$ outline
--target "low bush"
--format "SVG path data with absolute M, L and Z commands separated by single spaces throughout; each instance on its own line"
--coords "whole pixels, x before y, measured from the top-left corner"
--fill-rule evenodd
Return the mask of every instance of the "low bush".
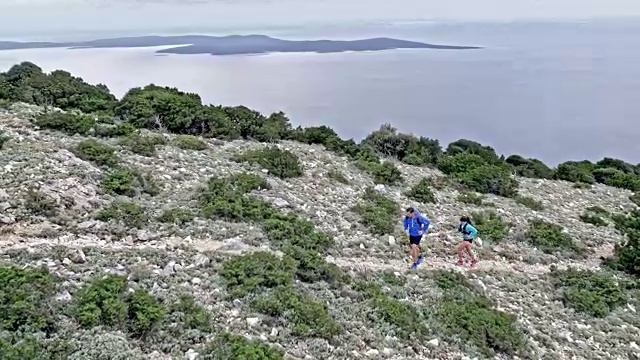
M 172 223 L 176 225 L 182 225 L 188 223 L 195 217 L 190 209 L 182 208 L 172 208 L 170 209 L 165 209 L 158 219 L 160 222 L 167 223 Z
M 407 193 L 406 191 L 406 196 L 412 199 L 422 203 L 435 203 L 436 201 L 435 196 L 431 189 L 431 181 L 427 178 L 422 178 L 419 182 L 412 187 Z
M 372 234 L 379 235 L 389 234 L 393 232 L 396 223 L 399 215 L 399 209 L 397 204 L 388 198 L 371 188 L 367 188 L 363 194 L 360 203 L 355 206 L 353 210 L 360 216 L 361 222 Z
M 25 195 L 24 201 L 24 205 L 27 210 L 32 214 L 38 216 L 51 217 L 56 216 L 59 210 L 56 202 L 45 194 L 35 189 L 28 189 Z
M 96 279 L 81 289 L 75 298 L 75 316 L 81 326 L 88 328 L 103 325 L 125 330 L 134 336 L 141 337 L 149 333 L 155 326 L 161 322 L 165 314 L 165 309 L 159 302 L 146 291 L 142 289 L 137 289 L 132 292 L 127 291 L 127 281 L 124 277 L 115 275 L 108 275 L 100 279 Z
M 542 202 L 536 200 L 530 197 L 522 196 L 516 196 L 515 201 L 515 202 L 535 211 L 540 211 L 544 210 L 544 206 L 543 206 Z
M 112 167 L 117 165 L 119 161 L 114 148 L 102 142 L 92 139 L 88 139 L 82 141 L 77 144 L 74 150 L 75 155 L 84 160 L 92 162 L 97 165 L 100 166 Z
M 617 307 L 626 304 L 627 298 L 617 281 L 608 274 L 584 270 L 569 269 L 564 271 L 553 271 L 551 275 L 555 286 L 562 289 L 563 298 L 562 299 L 565 306 L 570 307 L 578 311 L 597 317 L 604 317 Z
M 121 223 L 128 227 L 141 228 L 147 223 L 148 219 L 145 209 L 135 202 L 131 201 L 116 200 L 103 209 L 98 212 L 96 219 L 101 221 L 105 221 L 113 220 Z
M 444 173 L 448 175 L 456 175 L 465 173 L 480 167 L 485 166 L 485 162 L 481 156 L 475 154 L 465 153 L 459 153 L 452 156 L 445 156 L 440 159 L 438 163 L 438 168 Z
M 95 126 L 95 132 L 97 136 L 104 137 L 124 137 L 133 135 L 137 133 L 138 129 L 131 124 L 127 122 L 119 122 L 118 124 L 112 125 L 99 124 Z
M 263 168 L 268 170 L 273 175 L 283 179 L 288 178 L 300 177 L 303 173 L 302 166 L 297 156 L 288 150 L 282 150 L 277 147 L 268 147 L 263 149 L 248 151 L 235 157 L 235 160 L 239 162 L 246 162 L 258 164 Z
M 284 352 L 257 341 L 251 340 L 241 336 L 228 333 L 223 333 L 218 335 L 215 339 L 206 345 L 200 352 L 200 354 L 204 360 L 284 360 Z
M 435 282 L 443 291 L 443 299 L 436 307 L 434 314 L 446 335 L 458 337 L 467 342 L 486 356 L 492 357 L 499 353 L 511 356 L 523 354 L 526 342 L 524 334 L 517 324 L 516 317 L 510 314 L 495 309 L 487 297 L 473 292 L 472 287 L 466 280 L 463 275 L 449 271 L 436 272 Z
M 640 193 L 635 193 L 629 196 L 629 200 L 635 204 L 636 206 L 640 206 Z M 0 150 L 1 148 L 1 143 L 0 145 Z
M 513 197 L 517 195 L 518 183 L 511 175 L 506 167 L 493 165 L 478 167 L 456 176 L 457 180 L 471 190 L 481 193 L 492 194 L 505 197 Z
M 201 151 L 207 149 L 207 144 L 201 139 L 195 136 L 187 135 L 179 135 L 175 138 L 175 142 L 178 148 L 185 150 L 190 150 Z
M 144 193 L 154 196 L 160 192 L 159 186 L 150 174 L 142 174 L 137 171 L 133 171 L 122 168 L 117 168 L 106 174 L 101 183 L 102 189 L 107 193 L 127 196 L 131 197 Z
M 357 163 L 360 168 L 371 175 L 375 184 L 396 185 L 402 183 L 404 179 L 400 170 L 392 162 L 386 161 L 379 162 L 379 160 L 371 161 L 359 160 Z
M 204 332 L 208 332 L 212 330 L 211 315 L 207 310 L 197 303 L 193 296 L 187 295 L 182 295 L 170 308 L 170 314 L 173 316 L 177 316 L 178 320 L 183 327 L 187 329 L 196 329 Z
M 328 177 L 340 183 L 345 184 L 349 184 L 349 180 L 346 178 L 344 174 L 339 171 L 335 170 L 332 170 L 327 173 L 327 175 Z
M 251 306 L 261 313 L 276 317 L 283 317 L 287 322 L 291 329 L 292 334 L 301 337 L 316 337 L 330 339 L 342 332 L 341 326 L 334 320 L 330 314 L 326 305 L 314 299 L 308 295 L 289 286 L 280 286 L 261 295 L 252 302 Z
M 486 240 L 487 239 L 496 242 L 500 242 L 504 240 L 508 234 L 509 228 L 508 226 L 497 213 L 490 211 L 488 212 L 476 212 L 471 214 L 472 222 L 477 229 L 481 237 Z
M 575 252 L 581 252 L 582 249 L 576 245 L 570 235 L 564 232 L 561 226 L 538 219 L 529 220 L 528 228 L 525 235 L 530 244 L 538 248 L 544 252 L 550 254 L 558 251 L 567 250 Z
M 7 135 L 6 136 L 4 131 L 0 129 L 0 150 L 2 150 L 3 149 L 5 144 L 9 141 L 10 138 Z
M 56 293 L 56 280 L 46 268 L 19 268 L 12 266 L 1 266 L 0 271 L 0 332 L 5 331 L 17 334 L 24 332 L 28 333 L 38 331 L 51 333 L 55 330 L 56 324 L 54 313 L 54 300 Z
M 506 158 L 505 162 L 513 166 L 516 174 L 522 177 L 532 178 L 549 179 L 553 179 L 555 175 L 555 171 L 539 160 L 535 159 L 526 159 L 518 155 L 512 155 Z
M 126 136 L 120 138 L 119 144 L 128 148 L 132 152 L 139 155 L 148 157 L 152 157 L 156 155 L 156 148 L 158 145 L 162 145 L 166 143 L 164 137 L 157 135 L 142 135 L 135 133 L 133 133 Z
M 614 248 L 614 254 L 611 258 L 605 259 L 604 263 L 613 269 L 626 272 L 633 275 L 640 276 L 640 210 L 634 210 L 627 214 L 623 215 L 617 215 L 612 218 L 618 231 L 625 235 L 625 239 L 620 244 L 616 244 Z
M 569 161 L 559 165 L 556 169 L 555 179 L 564 180 L 576 183 L 592 184 L 595 183 L 595 179 L 591 172 L 594 170 L 594 165 L 590 162 L 586 161 L 578 162 L 573 161 Z
M 232 297 L 238 298 L 243 297 L 250 293 L 259 293 L 265 290 L 278 287 L 292 284 L 293 278 L 293 272 L 296 265 L 295 260 L 289 257 L 280 258 L 268 252 L 253 252 L 253 253 L 241 256 L 233 257 L 225 261 L 220 272 L 220 276 L 224 279 L 228 293 Z
M 368 135 L 361 143 L 371 147 L 384 156 L 395 158 L 405 163 L 418 166 L 432 164 L 436 164 L 438 159 L 443 153 L 438 141 L 422 137 L 419 138 L 409 134 L 398 133 L 396 129 L 389 124 L 384 124 L 377 130 Z
M 468 204 L 476 205 L 480 206 L 483 205 L 485 198 L 484 196 L 471 192 L 463 192 L 458 196 L 457 201 Z
M 581 221 L 591 224 L 597 227 L 604 227 L 608 225 L 608 223 L 601 217 L 597 215 L 590 213 L 586 212 L 588 213 L 581 214 L 579 217 Z
M 36 115 L 34 123 L 39 127 L 59 131 L 69 135 L 76 135 L 74 134 L 84 135 L 88 134 L 91 129 L 96 125 L 95 117 L 91 115 L 80 114 L 76 114 L 68 112 L 48 111 Z
M 359 282 L 356 288 L 363 293 L 370 303 L 378 318 L 393 327 L 395 331 L 395 335 L 405 340 L 416 339 L 424 339 L 428 334 L 428 330 L 424 323 L 425 319 L 423 313 L 407 302 L 399 301 L 384 293 L 380 286 L 376 284 Z

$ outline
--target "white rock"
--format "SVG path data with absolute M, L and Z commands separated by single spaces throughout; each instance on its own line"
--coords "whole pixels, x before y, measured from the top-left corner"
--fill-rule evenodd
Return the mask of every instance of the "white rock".
M 359 247 L 361 248 L 359 249 L 365 249 L 365 246 L 362 242 Z
M 210 263 L 210 259 L 205 255 L 200 253 L 196 255 L 194 259 L 194 265 L 198 267 L 207 267 Z
M 395 237 L 390 235 L 388 239 L 388 241 L 389 245 L 394 246 L 396 242 Z
M 188 360 L 194 360 L 198 358 L 199 354 L 193 349 L 189 349 L 185 354 L 185 358 Z
M 365 354 L 370 357 L 374 357 L 379 355 L 379 351 L 376 349 L 369 349 Z
M 248 325 L 253 327 L 254 326 L 258 325 L 260 322 L 260 318 L 254 317 L 252 318 L 247 318 L 246 321 Z
M 428 341 L 428 345 L 432 347 L 438 347 L 439 345 L 439 340 L 436 338 Z
M 197 285 L 201 283 L 201 279 L 200 279 L 196 277 L 192 279 L 191 282 L 192 284 Z

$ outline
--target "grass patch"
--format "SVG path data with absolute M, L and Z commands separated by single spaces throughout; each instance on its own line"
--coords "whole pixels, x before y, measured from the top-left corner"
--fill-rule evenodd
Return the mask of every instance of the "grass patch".
M 300 177 L 303 173 L 302 166 L 297 156 L 288 150 L 282 150 L 276 147 L 268 147 L 263 149 L 248 151 L 236 156 L 234 160 L 238 162 L 245 162 L 257 164 L 266 169 L 273 175 L 283 179 L 289 178 Z
M 580 312 L 596 317 L 604 317 L 617 307 L 626 304 L 627 298 L 617 281 L 608 274 L 600 272 L 584 271 L 573 269 L 569 269 L 564 271 L 553 271 L 551 275 L 554 285 L 558 288 L 562 289 L 563 298 L 562 299 L 563 303 L 566 307 L 570 307 Z
M 356 205 L 353 209 L 360 216 L 362 224 L 374 235 L 381 235 L 393 233 L 394 227 L 399 216 L 398 205 L 390 199 L 371 188 L 367 188 L 363 194 L 360 203 Z
M 544 210 L 544 206 L 543 206 L 542 202 L 536 200 L 530 197 L 522 196 L 519 196 L 515 197 L 515 202 L 535 211 L 540 211 Z
M 415 200 L 422 203 L 435 203 L 436 201 L 435 196 L 431 189 L 431 181 L 427 178 L 422 178 L 419 182 L 412 187 L 409 191 L 407 191 L 405 195 L 411 199 Z

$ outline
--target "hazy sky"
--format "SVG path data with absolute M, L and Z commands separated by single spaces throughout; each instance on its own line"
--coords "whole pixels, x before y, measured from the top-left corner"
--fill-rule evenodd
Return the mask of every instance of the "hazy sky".
M 0 0 L 0 33 L 6 37 L 25 35 L 49 35 L 53 32 L 70 32 L 133 30 L 157 30 L 180 27 L 193 28 L 234 28 L 282 25 L 311 25 L 321 23 L 343 23 L 353 21 L 442 19 L 457 20 L 511 20 L 537 18 L 546 20 L 580 18 L 640 16 L 640 0 L 163 0 Z

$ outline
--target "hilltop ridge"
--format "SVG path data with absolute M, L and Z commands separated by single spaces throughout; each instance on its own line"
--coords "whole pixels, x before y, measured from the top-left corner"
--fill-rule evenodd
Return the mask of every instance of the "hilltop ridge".
M 551 358 L 628 359 L 639 353 L 637 250 L 638 230 L 637 167 L 611 158 L 597 163 L 569 162 L 552 169 L 537 160 L 499 156 L 492 148 L 461 139 L 443 150 L 436 140 L 397 133 L 391 126 L 384 126 L 361 142 L 341 139 L 329 127 L 293 128 L 282 112 L 264 116 L 248 108 L 202 105 L 197 95 L 152 85 L 132 90 L 118 101 L 104 85 L 93 86 L 60 70 L 46 75 L 33 64 L 23 63 L 0 75 L 0 139 L 0 307 L 0 351 L 9 359 L 243 359 L 304 359 L 390 359 Z M 403 206 L 415 205 L 435 224 L 423 243 L 427 257 L 417 271 L 409 271 L 408 252 L 400 224 Z M 461 214 L 471 215 L 485 241 L 476 250 L 482 261 L 473 269 L 455 267 L 456 221 Z M 26 293 L 26 306 L 14 305 Z

